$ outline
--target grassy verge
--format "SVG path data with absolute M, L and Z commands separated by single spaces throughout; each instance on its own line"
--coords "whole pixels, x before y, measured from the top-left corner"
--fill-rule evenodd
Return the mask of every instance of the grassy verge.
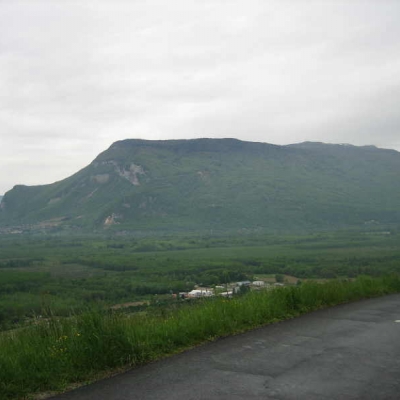
M 72 383 L 91 380 L 101 372 L 108 371 L 124 366 L 137 366 L 203 342 L 250 329 L 265 324 L 299 315 L 319 308 L 364 298 L 400 292 L 400 277 L 394 275 L 380 278 L 360 277 L 353 281 L 331 281 L 325 284 L 307 283 L 294 287 L 279 288 L 269 291 L 251 292 L 244 296 L 231 299 L 211 299 L 197 302 L 173 309 L 168 309 L 161 315 L 145 315 L 129 316 L 121 313 L 103 314 L 99 312 L 91 312 L 65 319 L 50 319 L 33 326 L 0 335 L 0 399 L 24 398 L 34 393 L 51 390 L 61 390 Z

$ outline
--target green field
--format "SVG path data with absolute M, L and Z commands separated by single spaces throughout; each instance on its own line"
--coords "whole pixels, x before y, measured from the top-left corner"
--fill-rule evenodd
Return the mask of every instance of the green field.
M 115 237 L 86 236 L 82 237 L 0 235 L 0 329 L 9 329 L 26 323 L 36 316 L 49 314 L 65 316 L 93 305 L 105 307 L 120 303 L 155 299 L 174 292 L 192 290 L 195 284 L 211 286 L 248 279 L 252 280 L 267 274 L 284 274 L 293 276 L 300 280 L 311 279 L 351 278 L 361 275 L 378 276 L 400 272 L 400 254 L 399 235 L 395 232 L 339 232 L 299 236 L 245 235 L 228 237 L 216 236 L 168 236 L 156 238 Z
M 131 314 L 112 312 L 91 311 L 67 318 L 51 317 L 22 329 L 0 333 L 0 399 L 27 399 L 37 393 L 62 391 L 77 383 L 89 382 L 128 368 L 132 368 L 205 342 L 299 315 L 319 308 L 364 298 L 400 292 L 400 279 L 397 274 L 381 278 L 361 277 L 351 280 L 332 280 L 324 284 L 311 282 L 269 290 L 249 292 L 229 299 L 215 298 L 172 304 L 151 312 Z
M 295 236 L 252 235 L 220 236 L 216 235 L 164 236 L 156 238 L 128 236 L 80 236 L 0 235 L 0 380 L 0 399 L 31 398 L 34 394 L 49 391 L 61 391 L 73 384 L 97 379 L 122 368 L 134 367 L 204 342 L 335 304 L 400 291 L 400 257 L 399 234 L 395 231 L 347 232 Z M 272 282 L 278 277 L 287 282 L 286 287 L 238 294 L 229 299 L 215 298 L 185 301 L 170 294 L 190 290 L 197 285 L 215 286 L 243 280 L 261 279 Z M 110 306 L 133 302 L 131 307 L 112 310 Z

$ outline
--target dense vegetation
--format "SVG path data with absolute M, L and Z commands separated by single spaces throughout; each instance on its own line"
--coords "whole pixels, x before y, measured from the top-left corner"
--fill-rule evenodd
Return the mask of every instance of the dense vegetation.
M 0 235 L 0 330 L 0 398 L 9 399 L 20 398 L 29 393 L 62 389 L 70 383 L 94 379 L 118 367 L 135 366 L 208 340 L 337 303 L 400 291 L 400 251 L 398 230 L 383 231 L 369 226 L 368 230 L 285 236 L 243 233 L 235 236 L 203 235 L 145 237 L 131 234 L 103 236 Z M 192 289 L 196 284 L 212 286 L 248 279 L 278 280 L 284 282 L 290 277 L 292 284 L 283 288 L 255 291 L 228 299 L 217 298 L 186 301 L 175 298 L 170 294 Z M 116 310 L 111 306 L 129 302 L 130 306 Z
M 163 309 L 164 313 L 151 313 L 128 315 L 117 313 L 90 312 L 66 319 L 51 318 L 10 334 L 0 334 L 0 398 L 5 399 L 21 398 L 30 393 L 52 390 L 61 390 L 73 382 L 80 382 L 100 377 L 99 373 L 104 373 L 120 367 L 137 366 L 208 340 L 250 329 L 260 325 L 295 316 L 323 307 L 357 299 L 386 294 L 400 292 L 400 278 L 396 276 L 377 278 L 360 277 L 353 281 L 337 280 L 324 284 L 310 283 L 267 291 L 253 292 L 231 299 L 214 298 Z
M 102 230 L 107 222 L 107 229 L 122 231 L 126 230 L 167 232 L 198 231 L 226 231 L 250 230 L 260 232 L 305 232 L 315 229 L 332 229 L 369 224 L 391 224 L 400 222 L 400 152 L 369 147 L 361 147 L 307 143 L 299 145 L 279 146 L 262 143 L 243 142 L 232 139 L 197 139 L 193 140 L 159 141 L 129 140 L 117 142 L 99 156 L 88 166 L 67 179 L 48 185 L 31 187 L 19 185 L 5 194 L 0 210 L 0 224 L 3 228 L 12 226 L 24 231 L 43 230 L 61 231 L 71 229 L 85 231 Z
M 193 289 L 194 284 L 212 286 L 225 283 L 276 275 L 290 275 L 300 279 L 352 278 L 361 275 L 378 276 L 400 272 L 400 256 L 399 237 L 396 232 L 370 232 L 329 233 L 299 236 L 247 235 L 230 237 L 210 236 L 167 236 L 158 238 L 112 237 L 108 238 L 100 237 L 25 236 L 11 235 L 0 236 L 0 327 L 7 329 L 40 315 L 47 315 L 50 311 L 54 315 L 65 316 L 94 304 L 106 307 L 120 303 L 159 299 L 164 295 Z

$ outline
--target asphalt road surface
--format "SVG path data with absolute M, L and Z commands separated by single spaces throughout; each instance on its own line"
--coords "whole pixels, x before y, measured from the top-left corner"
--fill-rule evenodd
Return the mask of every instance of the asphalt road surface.
M 58 396 L 53 400 L 199 400 L 246 400 L 253 399 L 280 400 L 303 399 L 307 400 L 322 399 L 374 399 L 400 399 L 400 295 L 391 295 L 386 297 L 367 300 L 315 312 L 287 321 L 271 325 L 240 335 L 223 339 L 163 360 Z

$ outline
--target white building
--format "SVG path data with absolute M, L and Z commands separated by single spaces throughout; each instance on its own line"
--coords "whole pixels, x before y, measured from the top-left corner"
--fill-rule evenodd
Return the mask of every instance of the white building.
M 205 289 L 194 289 L 188 293 L 188 297 L 196 298 L 201 297 L 210 297 L 214 295 L 213 290 Z

